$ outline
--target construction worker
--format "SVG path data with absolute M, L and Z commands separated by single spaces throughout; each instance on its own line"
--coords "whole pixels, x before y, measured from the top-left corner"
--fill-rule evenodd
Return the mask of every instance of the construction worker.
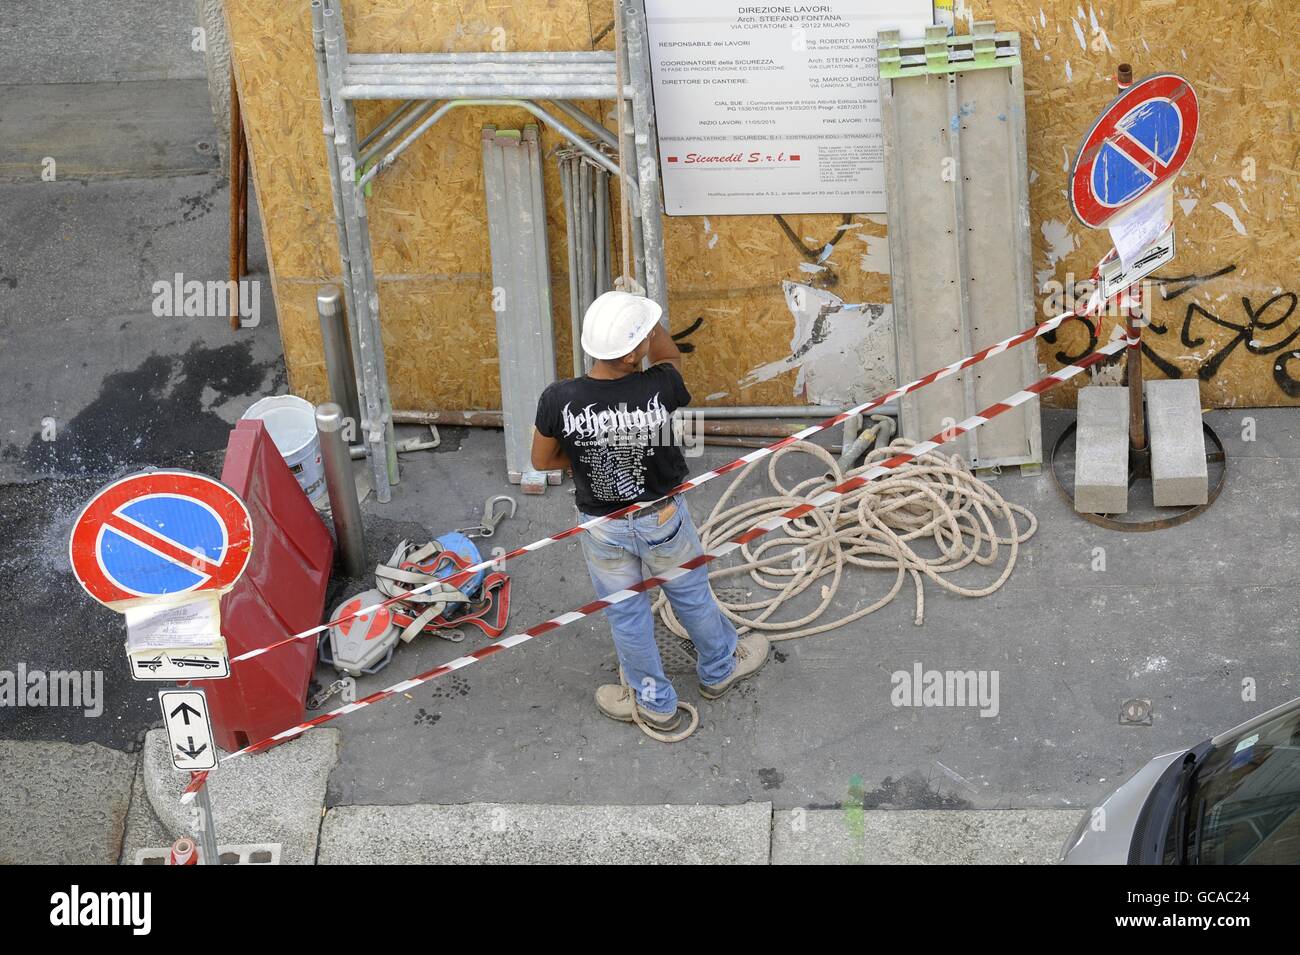
M 539 398 L 531 453 L 532 465 L 539 470 L 571 469 L 582 521 L 614 512 L 632 502 L 655 501 L 686 479 L 687 465 L 671 416 L 691 401 L 680 371 L 681 353 L 660 321 L 662 307 L 642 296 L 612 290 L 598 297 L 584 315 L 581 347 L 595 360 L 588 375 L 550 384 Z M 580 537 L 596 595 L 602 598 L 700 555 L 702 547 L 684 499 L 678 494 L 639 511 L 590 528 Z M 633 723 L 633 706 L 647 726 L 665 733 L 680 723 L 677 691 L 665 675 L 656 642 L 649 594 L 640 594 L 605 608 L 626 685 L 601 685 L 596 692 L 597 708 L 612 719 Z M 707 565 L 662 584 L 678 620 L 684 625 L 698 653 L 697 671 L 702 697 L 716 700 L 737 683 L 755 674 L 767 661 L 770 641 L 760 633 L 738 638 L 734 625 L 721 611 L 709 587 Z

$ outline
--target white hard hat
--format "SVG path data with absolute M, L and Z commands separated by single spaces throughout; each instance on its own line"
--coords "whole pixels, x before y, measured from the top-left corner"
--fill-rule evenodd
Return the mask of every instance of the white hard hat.
M 645 297 L 621 291 L 608 291 L 596 298 L 585 313 L 580 341 L 585 352 L 596 359 L 617 359 L 632 352 L 651 331 L 662 315 L 662 309 L 659 304 Z

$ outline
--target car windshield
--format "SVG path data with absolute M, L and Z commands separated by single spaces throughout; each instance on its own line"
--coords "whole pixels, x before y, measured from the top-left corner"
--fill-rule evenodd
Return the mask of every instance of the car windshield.
M 1218 745 L 1204 759 L 1192 779 L 1182 820 L 1184 828 L 1184 862 L 1196 864 L 1276 864 L 1293 862 L 1300 857 L 1300 706 Z

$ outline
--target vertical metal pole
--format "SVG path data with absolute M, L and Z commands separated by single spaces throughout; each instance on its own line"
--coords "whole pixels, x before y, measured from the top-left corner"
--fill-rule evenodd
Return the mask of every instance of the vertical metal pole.
M 598 296 L 609 290 L 610 275 L 609 254 L 609 176 L 606 170 L 598 168 L 593 170 L 596 178 L 594 239 L 595 257 L 595 295 Z
M 326 6 L 322 12 L 324 45 L 336 158 L 340 174 L 340 199 L 347 244 L 352 254 L 350 265 L 360 349 L 355 358 L 362 368 L 365 423 L 362 438 L 367 450 L 377 501 L 387 503 L 391 498 L 387 427 L 392 421 L 385 417 L 381 376 L 385 375 L 380 344 L 376 341 L 378 325 L 373 316 L 379 300 L 373 289 L 373 268 L 363 236 L 366 228 L 360 194 L 355 187 L 356 157 L 350 140 L 351 120 L 349 107 L 341 94 L 343 70 L 346 58 L 341 35 L 342 25 L 335 9 Z
M 576 198 L 573 183 L 573 171 L 576 160 L 573 153 L 561 153 L 558 163 L 565 211 L 571 322 L 572 377 L 580 377 L 583 372 L 581 341 L 581 323 L 583 315 L 578 289 Z
M 316 406 L 316 425 L 320 440 L 322 459 L 336 537 L 348 577 L 360 578 L 366 571 L 364 531 L 348 447 L 341 431 L 343 412 L 338 404 L 331 402 Z
M 361 417 L 359 399 L 356 389 L 354 360 L 348 342 L 345 319 L 338 287 L 328 284 L 318 291 L 317 305 L 321 328 L 324 355 L 331 396 L 351 422 L 353 434 L 359 438 L 361 431 Z
M 241 267 L 242 261 L 239 242 L 240 226 L 239 218 L 241 167 L 243 161 L 242 136 L 242 123 L 239 97 L 232 67 L 229 79 L 229 85 L 231 106 L 229 153 L 230 210 L 229 239 L 230 278 L 236 290 L 230 301 L 230 328 L 237 331 L 240 326 L 239 304 L 240 298 L 238 290 L 242 277 Z
M 626 34 L 623 45 L 632 91 L 632 113 L 636 151 L 636 173 L 641 209 L 641 224 L 644 235 L 645 294 L 663 308 L 661 323 L 665 328 L 669 328 L 669 316 L 665 269 L 656 131 L 653 112 L 644 3 L 640 0 L 615 0 L 625 4 L 623 21 Z
M 206 780 L 199 788 L 196 795 L 197 808 L 200 814 L 200 823 L 197 827 L 197 837 L 200 848 L 200 865 L 220 865 L 214 817 L 209 794 L 209 784 Z M 198 774 L 190 774 L 192 778 Z
M 579 159 L 576 165 L 577 181 L 577 197 L 578 213 L 577 242 L 579 269 L 579 296 L 580 310 L 584 313 L 591 303 L 589 291 L 591 270 L 590 217 L 589 199 L 591 170 L 589 164 Z
M 325 51 L 323 9 L 322 0 L 312 0 L 311 7 L 313 44 L 322 117 L 322 127 L 331 186 L 331 197 L 346 305 L 345 312 L 353 357 L 360 354 L 358 322 L 361 311 L 357 304 L 352 282 L 352 257 L 349 249 L 341 197 L 342 185 L 334 143 L 335 131 Z M 354 385 L 359 388 L 361 383 L 358 378 Z
M 639 187 L 635 198 L 628 195 L 628 180 L 639 181 L 636 143 L 637 139 L 633 117 L 632 98 L 625 94 L 615 105 L 619 111 L 621 136 L 618 160 L 620 164 L 620 218 L 625 200 L 630 214 L 626 232 L 620 231 L 620 245 L 630 245 L 628 249 L 619 248 L 624 265 L 631 260 L 631 277 L 643 292 L 646 288 L 644 235 Z M 618 32 L 616 55 L 626 94 L 630 83 L 626 45 L 626 17 L 621 0 L 614 0 L 614 29 Z
M 647 287 L 646 255 L 644 233 L 642 226 L 641 208 L 639 203 L 633 203 L 630 227 L 631 241 L 631 255 L 633 266 L 633 277 L 640 289 L 644 292 Z M 636 150 L 634 148 L 627 151 L 628 160 L 635 167 Z
M 1135 320 L 1133 307 L 1123 306 L 1128 344 L 1126 356 L 1130 414 L 1129 429 L 1131 450 L 1141 451 L 1146 447 L 1144 404 L 1143 373 L 1141 361 L 1141 321 Z M 1119 91 L 1124 91 L 1132 85 L 1133 75 L 1131 64 L 1122 62 L 1117 69 L 1116 78 Z M 1120 294 L 1138 303 L 1138 316 L 1140 320 L 1142 305 L 1139 284 L 1136 296 L 1132 294 L 1133 285 Z

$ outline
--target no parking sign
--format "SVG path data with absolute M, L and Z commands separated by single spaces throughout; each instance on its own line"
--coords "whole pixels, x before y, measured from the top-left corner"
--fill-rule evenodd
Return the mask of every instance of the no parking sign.
M 70 557 L 75 576 L 92 598 L 119 612 L 143 603 L 175 602 L 190 594 L 220 594 L 232 588 L 247 567 L 252 545 L 252 525 L 249 513 L 241 499 L 219 482 L 199 474 L 174 470 L 155 470 L 132 475 L 105 486 L 89 501 L 75 522 L 70 541 Z
M 1148 77 L 1125 90 L 1103 112 L 1085 138 L 1077 155 L 1071 180 L 1071 204 L 1078 219 L 1091 228 L 1104 228 L 1113 217 L 1173 178 L 1183 166 L 1191 152 L 1199 125 L 1199 110 L 1196 95 L 1190 84 L 1179 75 L 1165 73 Z
M 220 624 L 219 597 L 234 586 L 247 566 L 252 548 L 252 522 L 244 502 L 221 483 L 202 475 L 178 470 L 152 470 L 117 480 L 98 491 L 76 519 L 70 539 L 70 556 L 74 574 L 90 596 L 127 617 L 127 655 L 133 677 L 138 680 L 175 680 L 220 679 L 229 676 L 228 652 Z

